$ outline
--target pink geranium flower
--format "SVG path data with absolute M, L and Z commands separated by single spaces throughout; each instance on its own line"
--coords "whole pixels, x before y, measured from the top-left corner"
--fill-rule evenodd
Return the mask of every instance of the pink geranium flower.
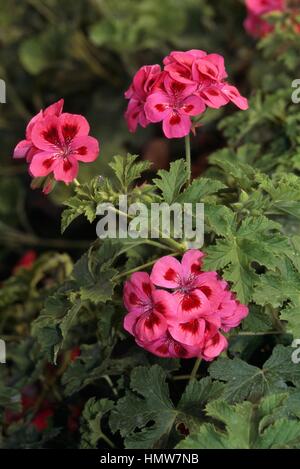
M 218 108 L 232 102 L 242 110 L 246 110 L 248 106 L 247 99 L 241 96 L 237 88 L 226 82 L 227 75 L 223 57 L 218 54 L 209 54 L 201 50 L 191 50 L 187 51 L 173 51 L 163 60 L 164 66 L 163 72 L 158 65 L 142 67 L 135 76 L 132 84 L 124 95 L 130 101 L 125 115 L 130 132 L 134 132 L 139 124 L 145 128 L 149 123 L 163 122 L 163 133 L 168 138 L 180 138 L 188 135 L 191 130 L 195 128 L 192 124 L 191 118 L 201 115 L 205 111 L 207 106 L 213 108 Z
M 127 281 L 124 288 L 124 303 L 129 313 L 125 318 L 124 323 L 124 328 L 139 340 L 145 342 L 150 342 L 159 338 L 167 332 L 168 324 L 167 319 L 173 316 L 176 306 L 174 300 L 168 292 L 160 290 L 156 290 L 150 279 L 149 275 L 143 272 L 133 273 L 130 280 Z
M 99 146 L 98 141 L 94 138 L 89 136 L 89 125 L 87 121 L 83 116 L 65 113 L 57 117 L 54 115 L 45 117 L 34 125 L 31 136 L 32 142 L 37 150 L 32 158 L 29 169 L 31 174 L 35 177 L 42 177 L 53 173 L 55 181 L 63 181 L 68 184 L 76 178 L 78 173 L 78 161 L 91 162 L 95 160 L 99 153 Z
M 32 137 L 32 131 L 35 124 L 40 121 L 44 118 L 48 116 L 57 116 L 57 117 L 61 115 L 64 103 L 63 98 L 57 102 L 51 105 L 44 110 L 42 110 L 36 115 L 31 119 L 27 126 L 26 131 L 26 139 L 18 143 L 14 150 L 13 157 L 14 159 L 26 158 L 27 162 L 31 161 L 34 154 L 38 152 L 38 149 L 33 145 L 31 135 Z
M 95 160 L 99 153 L 99 144 L 97 140 L 89 135 L 90 128 L 86 119 L 80 115 L 66 113 L 62 113 L 64 101 L 60 100 L 39 113 L 29 123 L 26 130 L 26 140 L 21 141 L 16 147 L 14 151 L 14 158 L 25 158 L 29 164 L 29 172 L 35 178 L 41 178 L 44 183 L 44 192 L 47 193 L 51 190 L 55 181 L 62 181 L 68 184 L 76 178 L 78 173 L 78 161 L 91 162 Z M 40 181 L 40 179 L 35 179 L 35 181 Z
M 177 320 L 181 322 L 188 322 L 192 319 L 196 319 L 200 315 L 204 316 L 210 313 L 211 307 L 208 298 L 198 287 L 201 265 L 201 260 L 204 254 L 197 250 L 190 250 L 184 254 L 181 263 L 172 256 L 164 256 L 154 264 L 150 278 L 155 285 L 173 290 L 175 296 L 178 302 L 177 316 Z
M 140 68 L 133 78 L 133 81 L 129 88 L 125 93 L 125 98 L 130 100 L 128 106 L 125 116 L 130 132 L 135 132 L 139 124 L 144 128 L 150 123 L 145 114 L 144 108 L 146 100 L 149 95 L 158 81 L 161 73 L 161 69 L 159 65 L 147 65 Z
M 219 278 L 216 272 L 202 272 L 202 261 L 204 254 L 198 250 L 189 250 L 183 256 L 181 262 L 171 256 L 162 257 L 154 265 L 150 276 L 144 272 L 134 273 L 124 286 L 124 303 L 128 313 L 124 319 L 124 328 L 135 337 L 136 343 L 148 351 L 160 357 L 186 358 L 201 357 L 208 361 L 212 360 L 220 354 L 228 345 L 225 337 L 221 334 L 220 330 L 229 331 L 232 327 L 236 327 L 248 313 L 248 308 L 236 301 L 226 282 Z M 172 294 L 162 289 L 157 289 L 155 285 L 172 291 Z
M 154 122 L 163 122 L 163 130 L 167 138 L 178 138 L 183 137 L 189 134 L 192 125 L 190 116 L 197 116 L 205 111 L 205 106 L 203 100 L 193 94 L 196 88 L 196 85 L 188 85 L 174 80 L 167 74 L 163 83 L 163 89 L 159 89 L 150 94 L 147 99 L 145 107 L 145 112 L 149 121 Z
M 274 11 L 283 11 L 285 8 L 285 0 L 247 0 L 246 4 L 248 12 L 248 15 L 244 23 L 244 26 L 249 35 L 253 36 L 255 38 L 260 38 L 265 36 L 274 30 L 274 26 L 267 21 L 264 17 L 267 13 L 270 13 Z

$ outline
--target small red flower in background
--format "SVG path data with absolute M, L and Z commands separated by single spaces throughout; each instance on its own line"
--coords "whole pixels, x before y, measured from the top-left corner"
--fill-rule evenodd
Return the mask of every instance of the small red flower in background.
M 75 347 L 71 350 L 70 361 L 73 362 L 81 355 L 81 351 L 79 346 L 77 347 Z
M 68 184 L 74 180 L 77 176 L 79 168 L 78 161 L 87 162 L 92 162 L 98 157 L 99 151 L 99 144 L 97 140 L 89 135 L 90 127 L 86 119 L 80 115 L 66 113 L 62 113 L 63 100 L 61 100 L 42 111 L 31 120 L 26 129 L 26 140 L 21 141 L 16 147 L 14 151 L 14 158 L 25 158 L 29 165 L 29 172 L 35 178 L 44 178 L 48 177 L 44 185 L 44 192 L 48 193 L 52 188 L 51 180 L 62 181 Z
M 41 432 L 48 428 L 49 424 L 49 420 L 54 414 L 52 408 L 48 407 L 38 412 L 35 417 L 31 422 L 31 424 L 35 427 L 37 431 Z
M 25 252 L 25 253 L 16 264 L 13 269 L 13 274 L 14 274 L 21 268 L 30 269 L 37 258 L 37 253 L 33 250 L 29 250 Z
M 181 262 L 171 256 L 162 257 L 154 265 L 150 276 L 144 272 L 134 273 L 124 285 L 124 304 L 128 312 L 124 319 L 124 328 L 135 337 L 136 343 L 148 351 L 160 357 L 183 358 L 201 357 L 208 361 L 214 360 L 227 346 L 227 341 L 220 331 L 228 332 L 232 328 L 238 326 L 242 320 L 248 315 L 248 308 L 238 302 L 230 291 L 227 282 L 218 278 L 217 272 L 205 272 L 201 271 L 203 252 L 196 250 L 189 250 L 184 254 Z M 165 292 L 162 288 L 170 290 Z
M 223 57 L 218 54 L 208 54 L 204 51 L 198 50 L 190 50 L 186 52 L 174 51 L 163 60 L 164 66 L 162 72 L 159 65 L 141 67 L 135 75 L 132 82 L 124 97 L 129 100 L 128 106 L 125 116 L 130 132 L 135 132 L 139 123 L 143 128 L 151 123 L 162 122 L 164 134 L 168 138 L 180 138 L 188 135 L 192 128 L 191 117 L 198 116 L 205 112 L 206 107 L 218 108 L 232 102 L 241 109 L 244 110 L 248 108 L 248 102 L 246 98 L 242 97 L 237 89 L 225 81 L 227 77 Z

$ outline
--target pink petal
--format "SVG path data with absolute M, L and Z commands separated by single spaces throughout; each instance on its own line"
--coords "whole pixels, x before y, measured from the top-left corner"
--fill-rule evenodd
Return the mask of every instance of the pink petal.
M 155 355 L 165 358 L 188 358 L 197 357 L 201 355 L 201 350 L 197 347 L 193 347 L 186 345 L 180 343 L 173 339 L 167 331 L 164 336 L 160 338 L 155 341 L 148 343 L 144 343 L 137 340 L 137 344 L 144 348 Z
M 200 83 L 203 78 L 207 78 L 214 81 L 218 81 L 218 68 L 205 57 L 205 58 L 196 60 L 193 65 L 193 78 Z
M 185 99 L 182 103 L 180 110 L 182 112 L 185 114 L 192 116 L 197 116 L 201 114 L 205 111 L 206 107 L 203 101 L 200 97 L 193 95 L 186 98 Z
M 127 314 L 126 315 L 124 318 L 123 325 L 124 329 L 132 335 L 134 335 L 134 328 L 139 316 L 132 312 L 131 312 Z
M 213 330 L 212 330 L 208 336 L 206 340 L 202 351 L 203 357 L 206 361 L 210 361 L 217 357 L 218 356 L 228 347 L 228 343 L 225 337 L 217 331 Z
M 197 345 L 202 345 L 204 339 L 205 325 L 205 320 L 196 318 L 186 323 L 180 323 L 169 326 L 169 330 L 173 338 L 182 343 L 186 345 L 194 346 Z
M 148 95 L 151 91 L 156 81 L 160 74 L 161 70 L 160 66 L 156 64 L 157 65 L 147 65 L 142 67 L 136 74 L 133 80 L 133 85 L 134 91 L 138 93 L 141 98 L 146 99 Z
M 161 91 L 156 91 L 148 96 L 145 106 L 145 113 L 148 120 L 152 122 L 161 122 L 164 118 L 170 114 L 170 97 L 165 92 Z
M 123 299 L 126 309 L 131 312 L 135 312 L 137 314 L 141 314 L 144 312 L 144 308 L 143 304 L 152 302 L 152 296 L 155 290 L 154 286 L 150 280 L 150 278 L 148 274 L 144 272 L 137 272 L 131 275 L 130 280 L 127 280 L 124 286 L 124 290 Z
M 66 183 L 67 184 L 73 181 L 77 176 L 79 167 L 78 162 L 74 157 L 70 156 L 69 156 L 65 158 L 60 157 L 59 159 L 58 157 L 57 163 L 54 167 L 54 178 L 58 181 L 62 181 Z
M 246 110 L 249 108 L 248 101 L 247 99 L 240 95 L 240 94 L 236 87 L 226 84 L 222 89 L 222 93 L 231 101 L 238 107 L 242 110 Z
M 163 119 L 163 130 L 166 137 L 170 139 L 173 138 L 181 138 L 189 134 L 192 126 L 192 124 L 189 116 L 177 112 L 173 112 Z
M 167 329 L 167 323 L 165 318 L 160 314 L 156 312 L 144 313 L 139 319 L 138 319 L 134 328 L 134 333 L 138 340 L 145 342 L 151 342 L 159 338 L 164 335 Z
M 72 152 L 72 156 L 74 156 L 77 160 L 85 162 L 91 162 L 96 160 L 99 154 L 100 148 L 99 150 L 99 145 L 98 140 L 94 138 L 89 136 L 82 136 L 80 137 L 75 137 L 73 141 L 71 142 L 70 147 Z
M 187 97 L 189 96 L 196 90 L 197 86 L 193 81 L 191 84 L 185 84 L 176 80 L 175 80 L 168 74 L 167 73 L 164 80 L 164 84 L 166 92 L 169 96 L 170 101 L 171 99 L 170 106 L 175 97 L 176 102 L 177 101 L 182 100 Z
M 181 263 L 183 272 L 184 278 L 188 279 L 191 275 L 198 275 L 201 273 L 202 261 L 204 257 L 204 253 L 200 251 L 195 249 L 190 249 L 192 250 L 189 250 L 183 255 Z
M 41 120 L 37 121 L 32 130 L 32 134 L 31 136 L 33 144 L 39 149 L 54 153 L 57 152 L 61 144 L 62 137 L 61 136 L 59 122 L 58 117 L 54 116 L 49 116 Z
M 201 290 L 205 295 L 209 301 L 211 305 L 212 311 L 217 311 L 221 303 L 227 294 L 228 292 L 224 288 L 223 282 L 217 279 L 217 272 L 204 272 L 199 275 L 197 279 L 197 288 Z
M 43 112 L 44 117 L 50 116 L 53 115 L 57 116 L 57 117 L 61 115 L 64 104 L 64 99 L 60 99 L 60 100 L 52 104 L 46 108 Z
M 206 59 L 216 67 L 218 71 L 218 81 L 221 81 L 228 77 L 225 67 L 224 57 L 219 54 L 208 54 L 206 58 Z
M 30 164 L 29 169 L 30 172 L 33 177 L 41 177 L 46 176 L 52 172 L 57 162 L 57 159 L 53 157 L 53 154 L 48 152 L 39 152 L 34 155 Z
M 26 138 L 27 140 L 31 140 L 31 136 L 32 130 L 35 124 L 39 121 L 43 119 L 43 111 L 41 111 L 31 119 L 26 128 Z
M 178 322 L 188 322 L 193 319 L 196 318 L 208 316 L 212 314 L 211 306 L 207 298 L 201 291 L 195 289 L 188 292 L 182 293 L 184 292 L 177 291 L 174 295 L 178 302 Z
M 32 145 L 28 152 L 26 156 L 26 162 L 29 163 L 31 162 L 33 157 L 35 154 L 40 152 L 41 151 Z
M 64 113 L 59 116 L 59 123 L 61 131 L 61 134 L 64 140 L 68 142 L 72 141 L 75 137 L 86 136 L 89 134 L 90 128 L 88 121 L 81 115 L 66 113 Z
M 14 150 L 13 157 L 14 159 L 18 159 L 25 158 L 29 150 L 31 149 L 32 145 L 31 141 L 25 140 L 21 140 L 16 146 Z
M 127 123 L 128 128 L 131 133 L 133 133 L 136 131 L 139 121 L 139 116 L 142 111 L 143 113 L 143 110 L 144 106 L 138 101 L 137 100 L 132 98 L 129 102 L 128 105 L 127 109 L 125 113 L 125 119 Z
M 229 98 L 223 94 L 221 90 L 218 86 L 212 85 L 208 87 L 207 87 L 202 90 L 201 89 L 200 96 L 202 97 L 206 104 L 208 106 L 215 109 L 219 109 L 220 107 L 225 105 L 229 102 Z
M 153 306 L 154 312 L 157 312 L 165 318 L 169 322 L 167 323 L 177 322 L 177 315 L 178 303 L 175 297 L 170 293 L 163 290 L 157 289 L 152 292 Z
M 150 277 L 151 281 L 156 285 L 161 287 L 174 289 L 173 288 L 178 288 L 180 279 L 182 275 L 182 268 L 180 262 L 175 258 L 171 256 L 164 256 L 157 261 L 154 265 Z
M 169 64 L 165 66 L 165 71 L 167 71 L 172 79 L 175 80 L 180 83 L 188 85 L 195 85 L 194 81 L 192 77 L 192 72 L 191 67 L 187 67 L 183 65 L 180 63 L 175 62 Z

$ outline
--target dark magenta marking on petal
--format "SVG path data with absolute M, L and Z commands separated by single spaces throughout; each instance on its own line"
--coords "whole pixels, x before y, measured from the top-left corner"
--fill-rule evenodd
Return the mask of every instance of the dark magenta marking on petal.
M 151 296 L 152 291 L 151 289 L 151 285 L 149 283 L 143 282 L 142 284 L 142 288 L 144 292 L 147 296 Z
M 45 140 L 52 144 L 57 144 L 59 141 L 59 137 L 57 128 L 55 126 L 51 126 L 53 127 L 50 127 L 46 130 L 43 131 L 42 134 Z
M 137 305 L 138 303 L 138 299 L 137 295 L 133 292 L 131 292 L 129 296 L 129 302 L 133 305 Z
M 64 124 L 62 128 L 62 133 L 65 140 L 72 140 L 77 134 L 78 130 L 78 126 L 75 124 Z
M 176 272 L 173 270 L 175 269 L 169 268 L 164 275 L 165 280 L 170 281 L 174 281 L 176 278 Z
M 211 294 L 212 296 L 212 291 L 210 287 L 204 285 L 198 288 L 205 294 L 207 298 L 210 298 Z
M 82 156 L 86 155 L 88 151 L 87 152 L 87 147 L 83 146 L 77 149 L 77 153 Z
M 51 166 L 53 162 L 53 157 L 49 157 L 51 158 L 44 160 L 43 165 L 45 168 L 49 169 Z
M 189 311 L 193 309 L 201 306 L 201 302 L 197 295 L 190 293 L 191 294 L 187 294 L 183 297 L 182 304 L 182 309 L 185 311 Z
M 172 125 L 178 125 L 181 121 L 181 117 L 177 114 L 173 113 L 171 117 L 169 122 L 171 126 Z
M 67 172 L 72 168 L 72 166 L 71 162 L 67 159 L 65 159 L 63 163 L 63 169 L 66 173 Z
M 150 313 L 145 321 L 145 327 L 148 329 L 153 329 L 154 327 L 155 326 L 160 324 L 160 322 L 161 322 L 159 317 L 153 313 Z
M 199 327 L 199 323 L 197 319 L 195 319 L 187 323 L 181 323 L 180 326 L 183 331 L 185 331 L 189 332 L 194 335 L 198 332 Z
M 160 112 L 164 112 L 167 108 L 167 105 L 163 104 L 156 104 L 155 106 L 156 110 Z

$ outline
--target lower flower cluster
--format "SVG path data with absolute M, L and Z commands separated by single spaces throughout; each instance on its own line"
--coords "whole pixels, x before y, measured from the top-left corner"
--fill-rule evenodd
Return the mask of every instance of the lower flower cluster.
M 217 272 L 202 272 L 202 260 L 204 255 L 201 251 L 193 249 L 186 252 L 183 256 L 181 262 L 171 256 L 162 257 L 154 264 L 151 274 L 144 272 L 135 272 L 124 285 L 124 303 L 128 313 L 124 319 L 124 328 L 134 336 L 137 344 L 148 351 L 160 357 L 185 358 L 200 357 L 208 361 L 212 360 L 227 348 L 227 341 L 220 331 L 227 332 L 238 325 L 248 314 L 248 308 L 236 300 L 226 281 L 219 278 Z

